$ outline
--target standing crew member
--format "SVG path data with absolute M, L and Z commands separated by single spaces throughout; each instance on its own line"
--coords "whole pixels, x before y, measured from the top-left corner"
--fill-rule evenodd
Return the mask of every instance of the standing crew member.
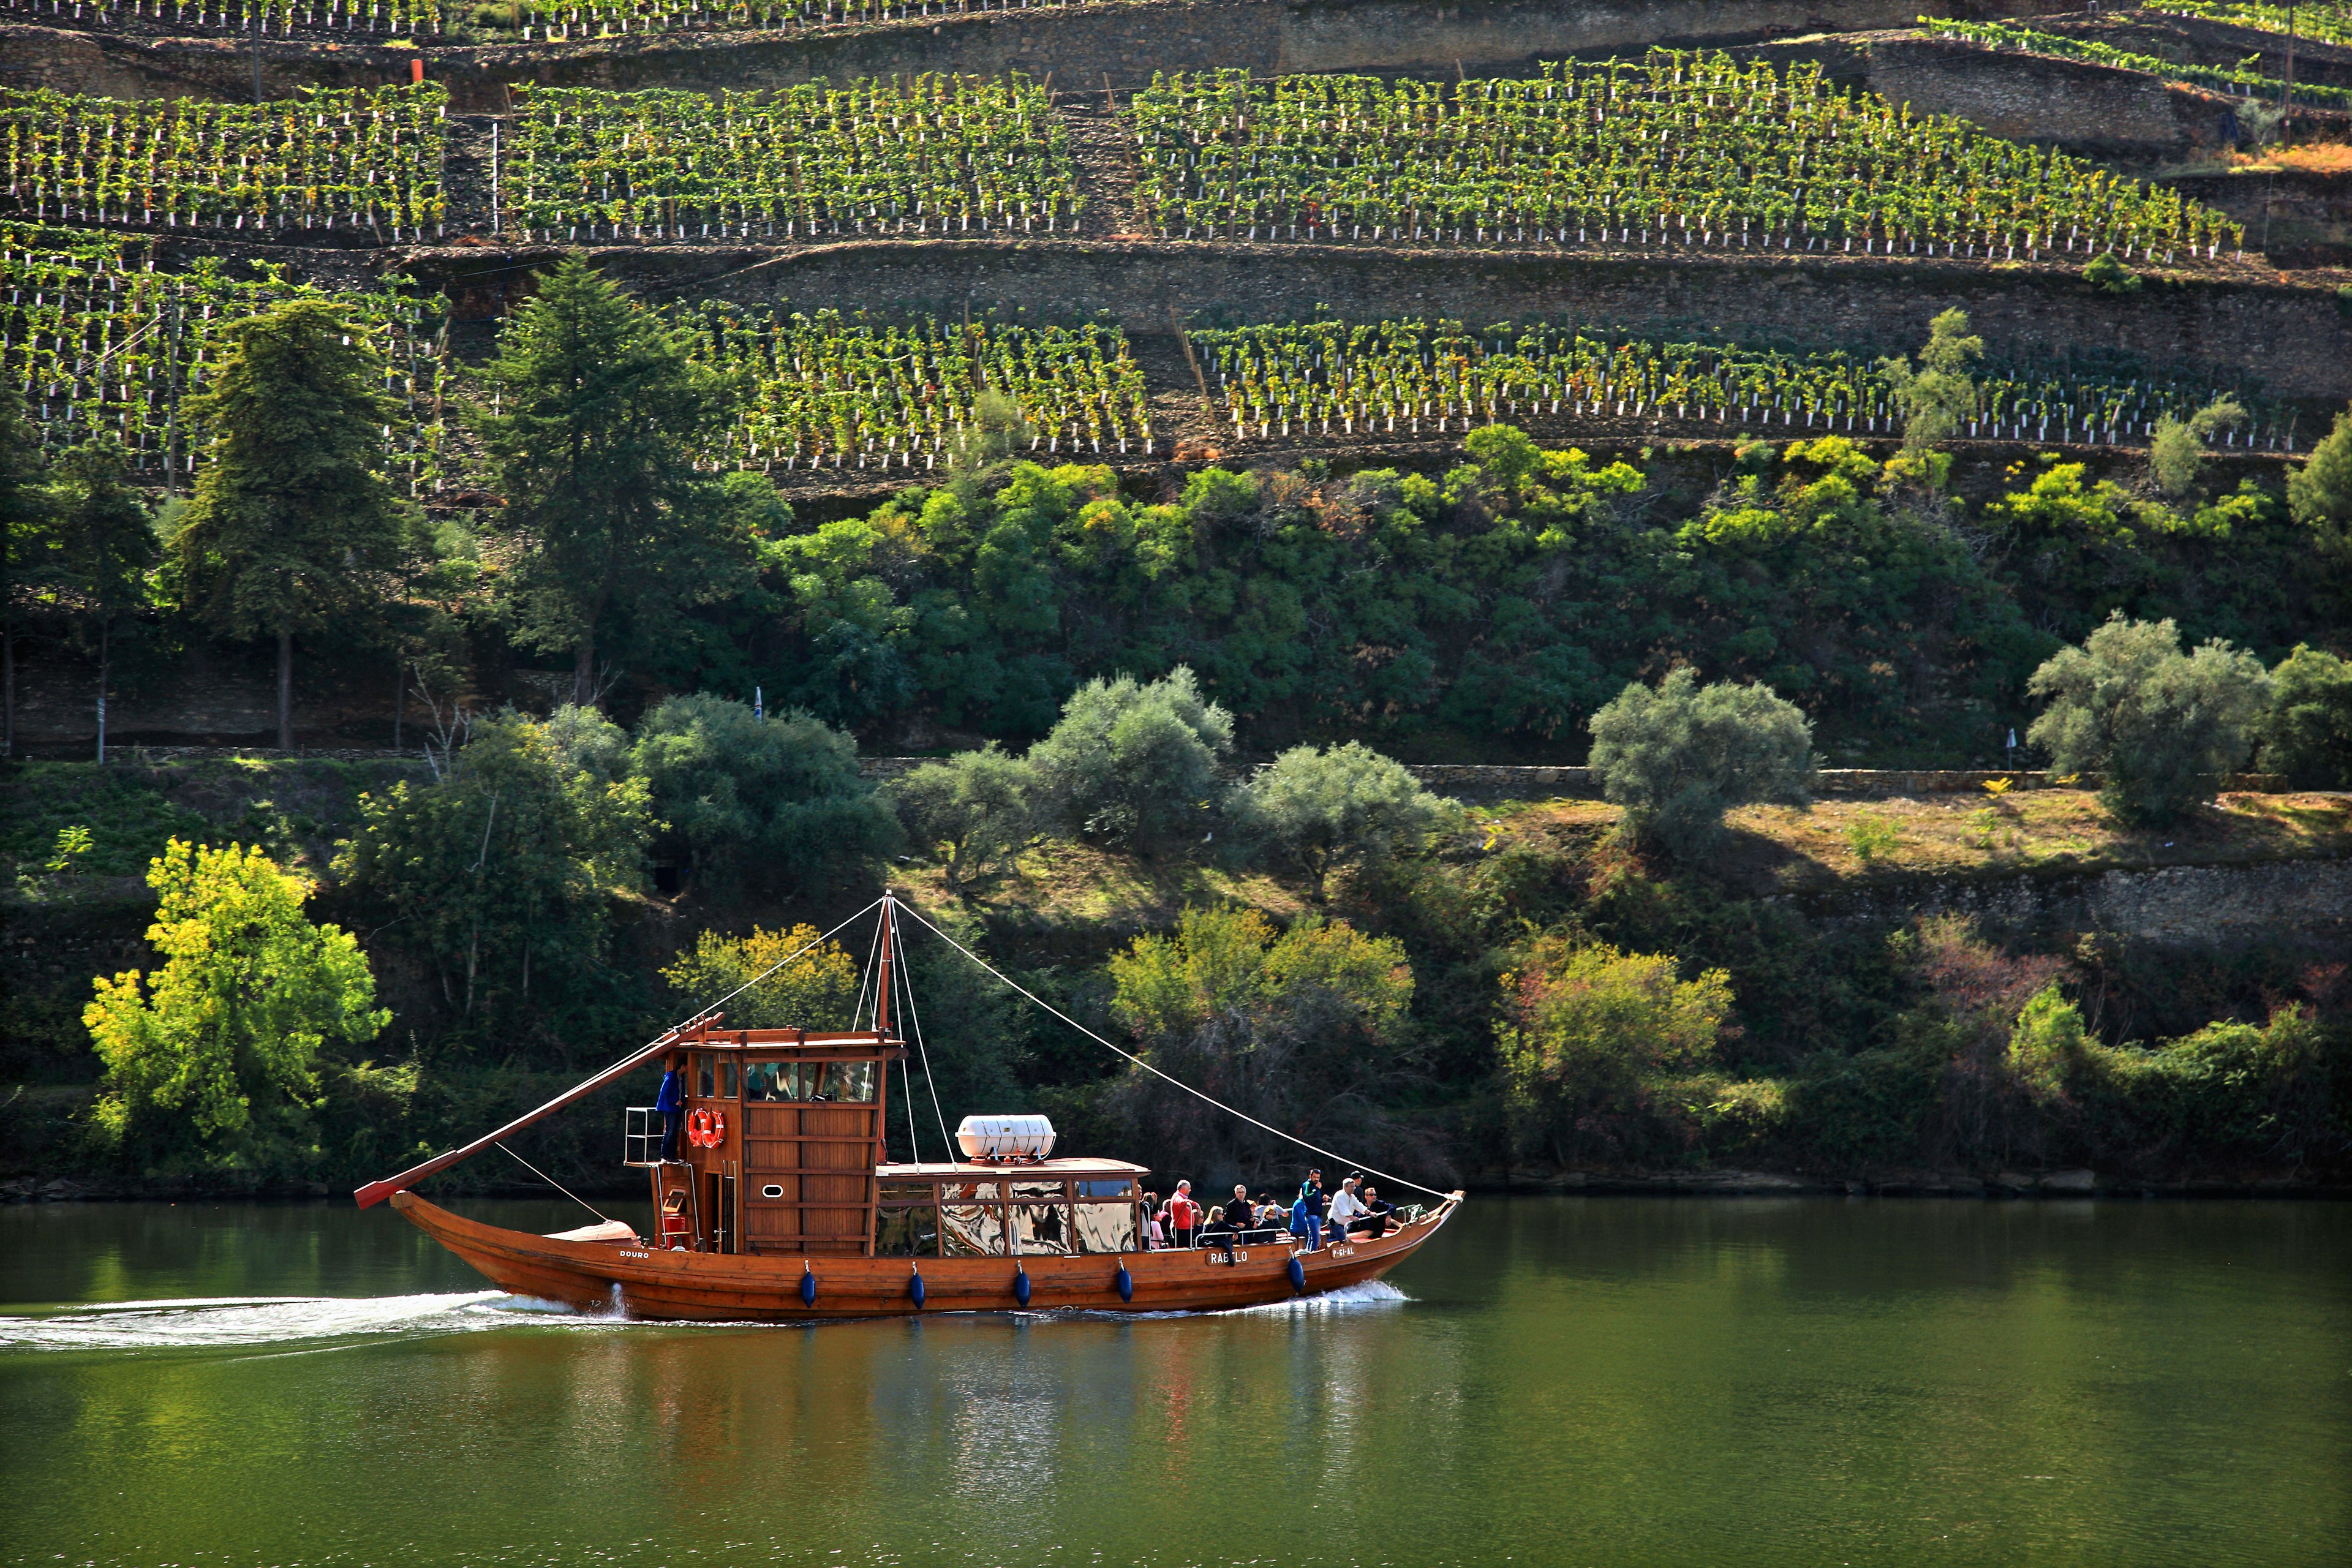
M 660 1158 L 665 1163 L 676 1162 L 678 1158 L 677 1144 L 684 1120 L 682 1107 L 685 1087 L 681 1058 L 674 1057 L 667 1059 L 664 1075 L 657 1096 L 656 1109 L 664 1118 Z

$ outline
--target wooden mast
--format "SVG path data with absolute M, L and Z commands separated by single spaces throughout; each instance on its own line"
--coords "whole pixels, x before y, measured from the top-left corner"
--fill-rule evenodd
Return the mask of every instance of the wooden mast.
M 887 1041 L 889 1036 L 889 1009 L 893 974 L 892 957 L 895 936 L 894 919 L 895 898 L 886 889 L 882 901 L 880 953 L 875 1027 L 878 1039 Z

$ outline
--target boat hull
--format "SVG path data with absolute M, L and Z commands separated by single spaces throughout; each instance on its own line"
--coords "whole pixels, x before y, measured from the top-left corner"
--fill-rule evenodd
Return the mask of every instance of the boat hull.
M 404 1190 L 390 1201 L 418 1227 L 506 1291 L 590 1310 L 612 1310 L 655 1321 L 782 1321 L 1024 1310 L 1016 1293 L 1020 1274 L 1029 1279 L 1028 1310 L 1076 1310 L 1118 1312 L 1227 1310 L 1319 1294 L 1374 1279 L 1411 1255 L 1450 1217 L 1460 1198 L 1449 1198 L 1429 1215 L 1389 1235 L 1296 1254 L 1306 1278 L 1303 1290 L 1290 1280 L 1291 1247 L 1260 1244 L 1240 1247 L 1234 1264 L 1213 1249 L 1069 1257 L 903 1258 L 761 1257 L 668 1251 L 534 1235 L 468 1221 Z M 1120 1297 L 1116 1278 L 1123 1264 L 1132 1281 L 1132 1299 Z M 925 1300 L 917 1306 L 909 1283 L 919 1269 Z M 814 1301 L 803 1297 L 803 1272 L 815 1279 Z

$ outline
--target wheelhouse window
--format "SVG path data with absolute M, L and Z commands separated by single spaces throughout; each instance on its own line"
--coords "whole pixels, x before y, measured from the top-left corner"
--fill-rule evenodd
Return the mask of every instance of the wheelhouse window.
M 1063 1183 L 1013 1183 L 1011 1230 L 1022 1252 L 1051 1255 L 1069 1252 L 1072 1228 L 1067 1198 Z
M 836 1061 L 824 1063 L 818 1091 L 813 1098 L 835 1103 L 870 1102 L 875 1099 L 875 1061 Z
M 744 1070 L 744 1097 L 747 1101 L 790 1101 L 801 1099 L 802 1066 L 792 1062 L 752 1062 Z
M 694 1059 L 696 1092 L 699 1098 L 713 1098 L 715 1091 L 715 1058 L 708 1053 L 697 1053 Z

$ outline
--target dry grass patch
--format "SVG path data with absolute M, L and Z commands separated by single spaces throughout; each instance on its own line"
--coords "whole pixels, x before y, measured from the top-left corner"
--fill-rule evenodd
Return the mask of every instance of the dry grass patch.
M 1255 908 L 1278 920 L 1290 920 L 1306 909 L 1303 894 L 1264 872 L 1236 872 L 1174 858 L 1155 858 L 1122 853 L 1072 840 L 1043 839 L 1025 848 L 1007 869 L 971 879 L 961 890 L 950 889 L 937 867 L 906 868 L 894 879 L 922 909 L 957 907 L 988 920 L 1034 929 L 1079 924 L 1117 936 L 1171 927 L 1187 905 L 1234 902 Z
M 2129 831 L 2115 824 L 2090 791 L 2050 789 L 1987 795 L 1944 795 L 1880 799 L 1824 799 L 1809 809 L 1752 805 L 1727 814 L 1730 836 L 1709 870 L 1727 880 L 1760 891 L 1823 889 L 1843 881 L 1894 875 L 1970 875 L 2190 864 L 2229 864 L 2327 857 L 2352 853 L 2352 799 L 2321 795 L 2225 795 L 2216 807 L 2163 832 Z M 1483 815 L 1494 848 L 1507 843 L 1592 841 L 1615 824 L 1617 808 L 1592 801 L 1556 801 L 1500 807 Z

